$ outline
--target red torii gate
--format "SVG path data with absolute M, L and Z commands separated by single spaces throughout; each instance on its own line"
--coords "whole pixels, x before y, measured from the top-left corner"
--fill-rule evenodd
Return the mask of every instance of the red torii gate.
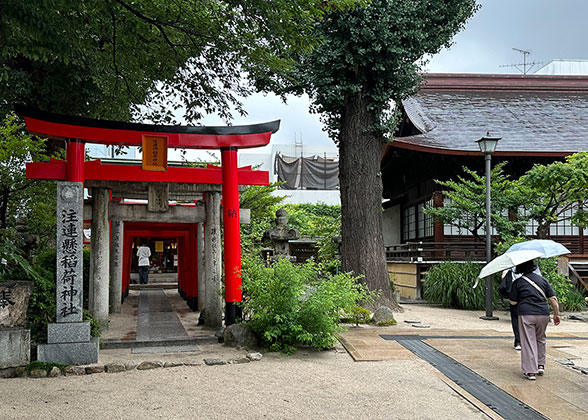
M 16 112 L 24 117 L 27 128 L 30 132 L 43 137 L 67 140 L 66 162 L 53 159 L 48 163 L 27 163 L 27 178 L 56 179 L 83 183 L 85 179 L 102 180 L 201 183 L 222 183 L 224 243 L 225 289 L 225 323 L 229 325 L 235 322 L 237 311 L 234 303 L 242 301 L 241 280 L 241 263 L 238 184 L 267 185 L 270 181 L 267 171 L 253 171 L 250 167 L 237 169 L 237 149 L 259 147 L 269 144 L 271 135 L 279 129 L 280 120 L 265 123 L 243 126 L 175 126 L 132 123 L 84 118 L 45 112 L 17 105 Z M 85 142 L 111 145 L 142 146 L 144 136 L 155 136 L 166 139 L 167 147 L 194 149 L 221 149 L 221 167 L 195 168 L 169 168 L 164 172 L 147 171 L 131 165 L 108 165 L 107 170 L 99 162 L 84 162 Z

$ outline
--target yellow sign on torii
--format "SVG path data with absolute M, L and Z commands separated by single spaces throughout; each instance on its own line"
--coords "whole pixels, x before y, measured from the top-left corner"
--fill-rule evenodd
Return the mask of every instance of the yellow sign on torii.
M 167 136 L 142 135 L 142 166 L 143 170 L 156 171 L 167 171 L 167 160 L 168 140 Z

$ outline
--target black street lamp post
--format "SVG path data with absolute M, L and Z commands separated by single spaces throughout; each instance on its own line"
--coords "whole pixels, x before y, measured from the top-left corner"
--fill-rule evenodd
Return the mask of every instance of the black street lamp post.
M 496 149 L 498 141 L 502 138 L 498 137 L 491 137 L 489 131 L 487 135 L 478 140 L 477 140 L 480 150 L 484 155 L 485 159 L 486 187 L 486 207 L 486 263 L 491 262 L 491 196 L 490 192 L 491 178 L 491 155 Z M 498 320 L 498 317 L 493 316 L 493 298 L 492 275 L 485 277 L 485 301 L 486 315 L 479 318 L 486 320 Z

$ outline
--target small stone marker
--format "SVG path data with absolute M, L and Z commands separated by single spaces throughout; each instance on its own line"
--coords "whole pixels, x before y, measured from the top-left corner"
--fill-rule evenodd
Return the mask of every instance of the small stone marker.
M 406 320 L 403 322 L 407 323 L 412 324 L 419 324 L 422 322 L 419 320 Z
M 20 281 L 15 281 L 11 282 L 0 282 L 0 328 L 6 328 L 21 327 L 25 325 L 26 321 L 28 304 L 30 296 L 32 292 L 32 282 Z
M 30 329 L 25 328 L 28 304 L 32 289 L 32 282 L 18 281 L 0 282 L 0 369 L 25 365 L 30 361 Z

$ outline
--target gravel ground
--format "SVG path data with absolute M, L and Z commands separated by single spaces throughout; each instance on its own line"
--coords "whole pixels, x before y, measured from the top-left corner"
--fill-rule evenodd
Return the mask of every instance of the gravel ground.
M 269 353 L 261 361 L 248 363 L 217 366 L 188 366 L 140 371 L 135 370 L 121 373 L 39 379 L 18 379 L 0 380 L 0 397 L 3 419 L 261 419 L 482 419 L 486 417 L 444 383 L 434 369 L 423 361 L 407 361 L 364 363 L 356 363 L 340 348 L 322 353 L 301 351 L 289 357 Z
M 399 360 L 383 362 L 354 362 L 339 344 L 334 350 L 322 352 L 302 350 L 288 357 L 273 353 L 266 353 L 261 361 L 217 366 L 202 365 L 202 358 L 211 357 L 229 360 L 241 357 L 247 352 L 214 345 L 204 345 L 198 353 L 167 355 L 131 355 L 130 350 L 101 351 L 101 363 L 134 361 L 151 359 L 165 361 L 174 360 L 201 364 L 141 371 L 135 370 L 119 373 L 105 373 L 82 376 L 35 379 L 28 378 L 0 379 L 0 419 L 260 419 L 488 419 L 485 415 L 447 385 L 436 370 L 422 360 Z M 507 312 L 497 311 L 500 321 L 484 321 L 479 319 L 480 313 L 472 311 L 458 311 L 420 305 L 404 305 L 405 312 L 397 314 L 398 325 L 395 329 L 414 329 L 403 320 L 419 320 L 435 329 L 490 329 L 507 332 L 511 330 Z M 550 326 L 548 332 L 588 333 L 588 322 L 565 321 L 558 327 Z

